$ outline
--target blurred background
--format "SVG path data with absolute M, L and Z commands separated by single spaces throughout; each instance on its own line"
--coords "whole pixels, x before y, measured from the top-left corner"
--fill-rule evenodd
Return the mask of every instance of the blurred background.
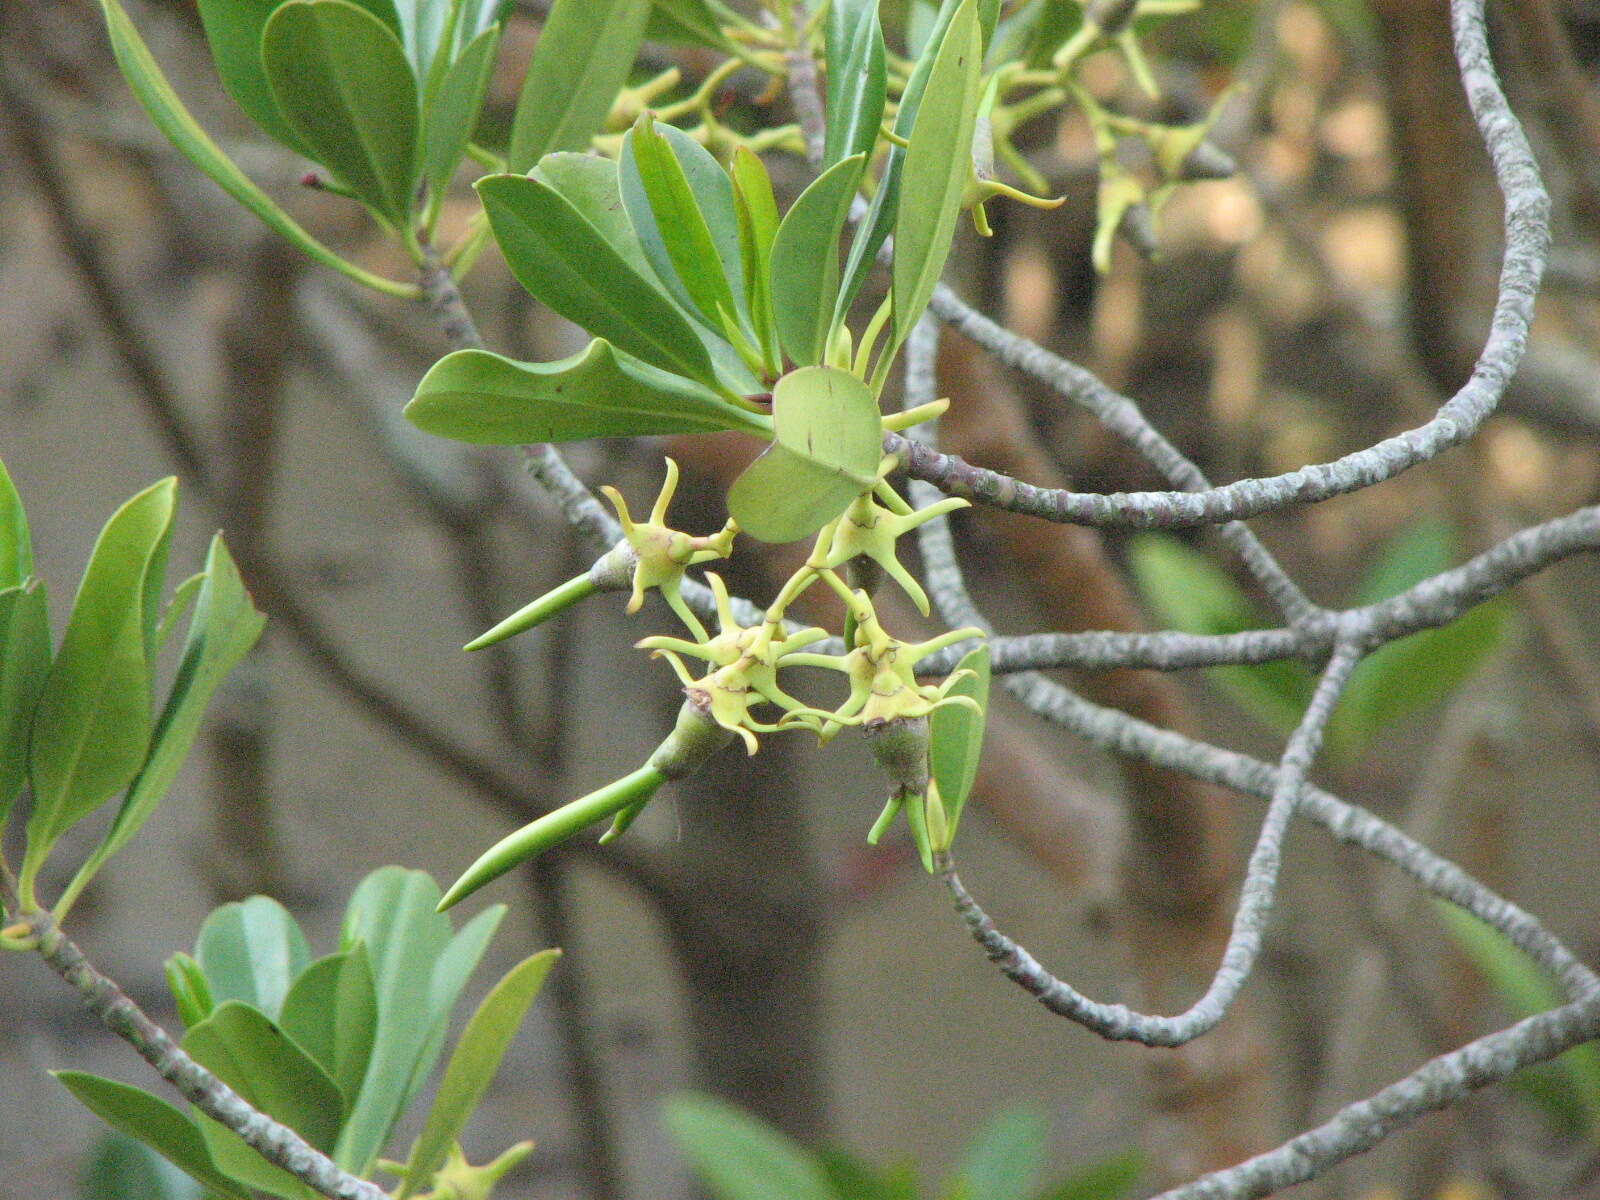
M 270 621 L 264 642 L 228 683 L 202 745 L 163 811 L 75 910 L 73 935 L 155 1015 L 174 1023 L 160 968 L 215 904 L 263 891 L 289 904 L 325 953 L 355 881 L 390 861 L 451 878 L 513 824 L 638 765 L 678 707 L 675 681 L 630 643 L 667 627 L 655 601 L 632 619 L 605 596 L 495 654 L 464 656 L 462 642 L 585 563 L 510 451 L 479 454 L 414 433 L 398 411 L 444 342 L 417 306 L 370 296 L 298 258 L 173 153 L 128 96 L 89 0 L 2 0 L 0 25 L 0 452 L 28 506 L 43 577 L 64 596 L 115 504 L 155 477 L 177 473 L 183 492 L 172 577 L 188 574 L 221 527 Z M 1304 826 L 1291 835 L 1283 903 L 1244 1003 L 1217 1032 L 1181 1053 L 1107 1044 L 1042 1010 L 994 972 L 904 841 L 864 846 L 883 786 L 862 745 L 773 737 L 751 761 L 731 752 L 657 802 L 617 846 L 555 853 L 491 890 L 513 909 L 474 988 L 543 944 L 568 951 L 468 1138 L 474 1161 L 529 1136 L 539 1147 L 503 1188 L 510 1198 L 689 1196 L 692 1178 L 659 1119 L 663 1098 L 690 1087 L 728 1098 L 810 1146 L 838 1145 L 880 1166 L 914 1163 L 926 1195 L 986 1121 L 1021 1105 L 1049 1130 L 1044 1184 L 1137 1149 L 1146 1190 L 1263 1149 L 1458 1042 L 1519 1015 L 1527 974 L 1375 865 Z M 1357 448 L 1420 421 L 1464 380 L 1486 329 L 1500 247 L 1498 199 L 1456 78 L 1443 0 L 1213 0 L 1149 36 L 1165 99 L 1152 109 L 1109 54 L 1088 64 L 1091 87 L 1106 105 L 1170 120 L 1195 119 L 1237 79 L 1216 137 L 1241 163 L 1235 179 L 1184 187 L 1165 210 L 1156 262 L 1120 244 L 1107 277 L 1093 273 L 1095 147 L 1077 112 L 1047 114 L 1017 135 L 1030 163 L 1067 202 L 1053 213 L 991 203 L 992 240 L 963 231 L 949 276 L 966 298 L 1124 390 L 1215 479 L 1276 473 Z M 1460 627 L 1403 642 L 1350 701 L 1318 779 L 1407 829 L 1540 916 L 1592 962 L 1599 947 L 1600 563 L 1566 561 Z M 1382 487 L 1254 524 L 1317 601 L 1335 606 L 1392 593 L 1529 523 L 1596 501 L 1600 474 L 1600 5 L 1588 0 L 1505 0 L 1490 12 L 1497 61 L 1555 194 L 1555 254 L 1527 363 L 1481 438 Z M 1004 928 L 1090 995 L 1176 1012 L 1198 995 L 1219 956 L 1259 804 L 1099 755 L 1001 702 L 960 851 L 966 880 Z M 1169 627 L 1216 631 L 1272 622 L 1270 611 L 1213 537 L 1109 537 L 974 511 L 956 519 L 974 588 L 1004 630 Z M 1361 1197 L 1600 1195 L 1600 1068 L 1580 1057 L 1420 1124 L 1308 1190 Z M 37 963 L 19 959 L 0 973 L 0 1197 L 67 1197 L 103 1129 L 44 1073 L 68 1065 L 140 1081 L 145 1070 Z M 1130 451 L 1081 415 L 947 333 L 940 356 L 945 448 L 1035 482 L 1109 491 L 1164 486 Z M 402 277 L 406 269 L 346 202 L 298 186 L 307 165 L 256 135 L 218 88 L 191 3 L 153 0 L 128 6 L 183 97 L 241 165 L 320 236 L 364 264 Z M 1271 667 L 1165 677 L 1125 671 L 1072 680 L 1098 701 L 1271 758 L 1306 679 Z M 575 466 L 642 504 L 658 485 L 664 448 L 685 466 L 679 525 L 706 533 L 721 523 L 720 493 L 752 448 L 733 438 L 575 446 Z M 578 335 L 525 298 L 491 248 L 466 285 L 489 344 L 525 359 L 570 353 Z M 511 22 L 483 138 L 507 119 L 543 10 L 523 0 Z M 784 123 L 788 101 L 749 72 L 729 80 L 726 120 Z M 767 597 L 789 553 L 743 549 L 729 573 L 739 592 Z M 690 89 L 715 63 L 694 49 L 646 46 L 640 77 L 677 63 Z M 773 160 L 789 197 L 806 181 L 800 162 Z

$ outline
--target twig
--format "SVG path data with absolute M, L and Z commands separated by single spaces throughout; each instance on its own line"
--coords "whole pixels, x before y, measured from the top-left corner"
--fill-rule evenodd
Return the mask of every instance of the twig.
M 1502 91 L 1489 55 L 1481 0 L 1452 0 L 1452 19 L 1457 57 L 1468 100 L 1491 158 L 1505 205 L 1505 242 L 1497 301 L 1489 334 L 1469 380 L 1425 424 L 1328 463 L 1315 464 L 1282 475 L 1247 480 L 1199 491 L 1096 494 L 1037 488 L 936 453 L 906 448 L 905 469 L 948 492 L 1047 520 L 1120 528 L 1174 528 L 1227 522 L 1355 491 L 1387 480 L 1466 441 L 1492 413 L 1521 360 L 1549 242 L 1549 201 L 1527 140 Z M 933 311 L 1002 359 L 1092 410 L 1107 428 L 1125 438 L 1153 461 L 1162 452 L 1154 430 L 1131 402 L 1118 396 L 1087 371 L 980 316 L 945 287 L 935 292 Z
M 1600 1037 L 1600 994 L 1592 991 L 1579 1000 L 1529 1018 L 1435 1058 L 1411 1074 L 1363 1100 L 1344 1107 L 1327 1122 L 1292 1139 L 1273 1150 L 1158 1195 L 1154 1200 L 1253 1200 L 1320 1175 L 1335 1164 L 1374 1147 L 1388 1135 L 1426 1113 L 1454 1105 L 1475 1090 L 1502 1081 L 1526 1066 L 1551 1059 L 1576 1045 Z
M 287 1127 L 258 1111 L 222 1081 L 195 1061 L 113 981 L 99 972 L 44 911 L 23 918 L 37 942 L 38 953 L 57 974 L 80 993 L 90 1011 L 111 1031 L 128 1042 L 158 1073 L 206 1115 L 230 1129 L 269 1162 L 280 1167 L 329 1200 L 388 1200 L 380 1187 L 349 1174 Z
M 1273 796 L 1248 864 L 1233 928 L 1221 963 L 1204 995 L 1183 1013 L 1169 1018 L 1136 1012 L 1124 1005 L 1095 1002 L 1046 971 L 1027 950 L 999 931 L 963 885 L 948 854 L 940 865 L 941 873 L 973 935 L 1005 974 L 1051 1011 L 1067 1017 L 1109 1040 L 1133 1040 L 1149 1046 L 1180 1046 L 1210 1031 L 1223 1019 L 1252 972 L 1261 947 L 1263 933 L 1275 903 L 1283 840 L 1300 798 L 1301 790 L 1341 691 L 1362 656 L 1360 648 L 1346 641 L 1337 648 L 1302 719 L 1279 762 Z

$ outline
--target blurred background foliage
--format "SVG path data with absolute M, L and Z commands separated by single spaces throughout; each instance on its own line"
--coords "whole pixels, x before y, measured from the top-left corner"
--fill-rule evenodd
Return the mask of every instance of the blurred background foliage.
M 86 0 L 4 0 L 0 24 L 0 450 L 28 503 L 43 576 L 65 590 L 103 513 L 149 479 L 175 470 L 191 493 L 172 553 L 192 570 L 221 526 L 270 624 L 265 642 L 238 672 L 159 822 L 88 891 L 75 931 L 153 1012 L 176 1024 L 160 971 L 216 904 L 265 891 L 294 909 L 314 941 L 331 945 L 353 880 L 390 861 L 450 878 L 512 819 L 634 763 L 678 702 L 667 676 L 621 652 L 661 615 L 586 611 L 483 664 L 456 649 L 497 615 L 578 568 L 561 523 L 483 459 L 415 436 L 397 414 L 442 343 L 419 312 L 345 287 L 280 246 L 173 155 L 130 101 Z M 539 946 L 567 949 L 466 1141 L 472 1159 L 532 1132 L 540 1144 L 504 1184 L 512 1197 L 796 1197 L 1112 1200 L 1260 1149 L 1428 1054 L 1546 1003 L 1550 983 L 1465 917 L 1437 915 L 1393 879 L 1311 835 L 1291 839 L 1286 902 L 1249 1004 L 1190 1053 L 1108 1046 L 1043 1015 L 993 974 L 899 840 L 868 851 L 858 833 L 879 803 L 864 762 L 775 741 L 756 761 L 726 756 L 639 821 L 640 857 L 560 854 L 530 870 L 471 996 Z M 1091 270 L 1096 151 L 1075 111 L 1031 122 L 1016 141 L 1066 205 L 1054 212 L 991 204 L 992 241 L 962 232 L 949 276 L 971 300 L 1127 391 L 1215 479 L 1274 473 L 1350 450 L 1416 422 L 1462 381 L 1486 327 L 1498 246 L 1498 202 L 1455 78 L 1443 4 L 1403 0 L 1213 0 L 1147 36 L 1165 96 L 1152 112 L 1113 54 L 1088 61 L 1085 81 L 1103 105 L 1167 120 L 1195 120 L 1236 80 L 1217 135 L 1242 172 L 1173 197 L 1154 263 L 1118 245 L 1107 277 Z M 1593 953 L 1600 705 L 1595 564 L 1577 559 L 1448 628 L 1405 639 L 1365 663 L 1341 706 L 1320 779 L 1459 860 Z M 1600 440 L 1600 7 L 1589 0 L 1510 0 L 1491 9 L 1497 60 L 1556 195 L 1555 255 L 1527 364 L 1481 439 L 1383 487 L 1255 523 L 1318 601 L 1343 604 L 1388 595 L 1527 523 L 1596 499 Z M 1171 1011 L 1188 1003 L 1215 964 L 1253 806 L 1145 768 L 1120 768 L 1002 707 L 964 831 L 966 869 L 1021 940 L 1089 991 Z M 1211 536 L 1096 535 L 975 511 L 957 520 L 971 575 L 1004 628 L 1247 628 L 1267 620 L 1264 602 Z M 1313 1187 L 1353 1196 L 1585 1195 L 1597 1188 L 1595 1056 L 1584 1050 L 1395 1140 Z M 184 1183 L 43 1084 L 45 1065 L 131 1076 L 137 1068 L 40 971 L 0 974 L 0 1195 L 185 1196 Z M 1159 487 L 1149 470 L 1095 425 L 949 336 L 940 361 L 949 449 L 1035 481 L 1111 491 Z M 406 265 L 339 199 L 299 188 L 306 164 L 258 138 L 220 92 L 187 0 L 149 0 L 129 8 L 196 115 L 298 220 L 364 266 L 401 277 Z M 1092 695 L 1150 719 L 1257 751 L 1272 749 L 1310 688 L 1306 670 L 1279 664 L 1166 678 L 1125 671 L 1078 680 Z M 534 307 L 491 250 L 468 285 L 489 342 L 522 358 L 570 352 L 576 334 Z M 721 523 L 714 499 L 749 455 L 731 438 L 674 442 L 696 531 Z M 501 140 L 545 6 L 520 0 L 479 135 Z M 654 486 L 655 457 L 623 445 L 581 448 L 577 465 L 641 498 Z M 742 72 L 718 96 L 723 119 L 743 129 L 790 119 L 785 99 Z M 649 44 L 637 79 L 678 65 L 686 95 L 716 62 L 696 47 Z M 763 594 L 793 566 L 780 547 L 733 563 L 737 589 Z M 807 181 L 798 160 L 772 159 L 787 200 Z M 458 230 L 476 205 L 462 189 L 441 219 Z M 884 3 L 897 31 L 917 5 Z

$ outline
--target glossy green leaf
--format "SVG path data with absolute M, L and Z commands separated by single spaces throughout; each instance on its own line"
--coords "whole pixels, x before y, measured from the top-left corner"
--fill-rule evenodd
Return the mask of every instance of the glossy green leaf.
M 178 952 L 170 956 L 164 964 L 164 975 L 181 1021 L 186 1028 L 194 1026 L 208 1017 L 215 1007 L 209 984 L 198 961 L 186 953 Z
M 110 1132 L 103 1136 L 90 1151 L 79 1177 L 78 1200 L 202 1200 L 200 1185 L 140 1141 L 118 1132 Z
M 35 805 L 28 821 L 28 846 L 24 871 L 43 862 L 56 838 L 130 782 L 144 760 L 151 733 L 150 700 L 152 663 L 164 566 L 176 500 L 176 481 L 168 478 L 134 496 L 115 513 L 100 533 L 79 589 L 62 642 L 38 700 L 30 746 L 30 772 Z
M 238 1000 L 255 1008 L 270 1018 L 276 1020 L 293 981 L 307 968 L 311 958 L 303 933 L 292 915 L 278 902 L 266 896 L 257 896 L 221 906 L 209 914 L 198 935 L 195 956 L 205 975 L 215 1004 Z
M 381 278 L 345 260 L 310 235 L 228 159 L 191 116 L 159 68 L 119 0 L 99 0 L 107 22 L 109 38 L 120 69 L 140 105 L 167 140 L 218 186 L 275 232 L 313 259 L 365 285 L 390 294 L 406 294 L 406 287 Z
M 752 324 L 766 362 L 774 367 L 780 363 L 780 342 L 772 300 L 771 275 L 772 248 L 780 222 L 770 175 L 760 157 L 742 145 L 735 152 L 730 169 L 738 228 L 743 285 Z
M 648 261 L 670 295 L 708 328 L 721 333 L 725 326 L 724 312 L 732 317 L 745 311 L 738 224 L 730 178 L 717 161 L 693 139 L 670 125 L 656 125 L 646 113 L 625 137 L 617 164 L 622 201 Z
M 735 429 L 770 435 L 768 418 L 734 405 L 705 388 L 617 353 L 606 341 L 596 340 L 582 353 L 551 363 L 520 363 L 486 351 L 457 351 L 438 362 L 423 379 L 404 413 L 424 432 L 466 442 L 506 444 L 565 441 L 592 437 L 653 435 Z
M 774 443 L 741 474 L 728 493 L 728 509 L 743 531 L 763 541 L 786 542 L 805 537 L 842 513 L 851 501 L 873 483 L 881 450 L 881 424 L 878 409 L 867 386 L 848 372 L 825 366 L 810 366 L 793 371 L 779 380 L 773 391 Z
M 1557 984 L 1505 936 L 1470 913 L 1440 900 L 1433 905 L 1455 944 L 1485 978 L 1505 1008 L 1518 1020 L 1561 1006 L 1567 999 Z M 1600 1046 L 1592 1042 L 1577 1046 L 1551 1061 L 1518 1074 L 1514 1079 L 1572 1136 L 1600 1131 Z
M 344 1117 L 344 1100 L 334 1080 L 276 1024 L 256 1008 L 236 1000 L 222 1001 L 205 1020 L 188 1030 L 181 1043 L 185 1051 L 242 1096 L 251 1106 L 295 1130 L 310 1144 L 325 1152 L 332 1150 Z
M 1254 606 L 1234 582 L 1203 555 L 1167 534 L 1140 534 L 1129 545 L 1129 564 L 1144 600 L 1160 621 L 1186 633 L 1225 634 L 1260 628 L 1263 624 Z M 1289 660 L 1254 665 L 1211 668 L 1205 677 L 1251 715 L 1271 729 L 1287 732 L 1297 726 L 1314 689 L 1314 677 L 1303 664 Z
M 660 368 L 715 388 L 718 384 L 709 355 L 686 318 L 652 282 L 641 275 L 562 194 L 540 180 L 512 175 L 495 175 L 476 184 L 497 240 L 512 271 L 525 288 L 549 308 L 623 351 Z
M 267 80 L 261 57 L 262 34 L 268 18 L 286 0 L 197 0 L 197 6 L 218 75 L 226 91 L 245 113 L 266 133 L 297 152 L 305 154 L 306 150 L 279 111 Z
M 93 855 L 92 864 L 102 863 L 122 848 L 137 832 L 163 798 L 192 746 L 212 696 L 225 678 L 256 642 L 265 624 L 265 616 L 256 610 L 220 534 L 213 537 L 182 657 L 170 691 L 151 738 L 149 753 L 103 842 Z
M 45 587 L 41 581 L 35 579 L 0 591 L 0 831 L 4 830 L 11 808 L 27 779 L 29 742 L 33 715 L 51 668 L 51 648 Z
M 353 1108 L 365 1078 L 377 1025 L 377 996 L 370 960 L 363 943 L 350 950 L 320 959 L 305 969 L 295 980 L 283 1003 L 280 1022 L 284 1032 L 311 1056 L 334 1081 L 344 1099 L 346 1112 Z
M 963 1194 L 974 1200 L 1028 1200 L 1034 1180 L 1044 1165 L 1049 1124 L 1045 1114 L 1035 1106 L 1022 1105 L 999 1112 L 984 1126 L 964 1152 L 954 1174 L 954 1179 L 965 1186 Z
M 0 460 L 0 590 L 20 586 L 33 575 L 34 566 L 30 532 L 24 507 L 4 464 Z
M 394 1124 L 432 1064 L 454 1001 L 486 939 L 504 906 L 485 911 L 474 925 L 452 939 L 450 919 L 435 912 L 440 896 L 437 884 L 423 872 L 387 867 L 368 875 L 349 902 L 342 943 L 347 950 L 362 941 L 370 957 L 377 998 L 377 1021 L 371 1054 L 361 1093 L 343 1131 L 335 1157 L 340 1164 L 361 1175 L 367 1172 L 386 1144 Z
M 523 174 L 545 155 L 555 151 L 582 151 L 601 129 L 620 89 L 626 84 L 650 13 L 650 0 L 557 0 L 543 28 L 523 84 L 514 116 L 508 156 L 508 171 Z
M 871 154 L 883 119 L 886 97 L 886 53 L 878 11 L 878 0 L 834 0 L 826 18 L 825 49 L 827 67 L 825 150 L 823 164 L 827 168 L 856 154 Z
M 826 351 L 839 291 L 839 242 L 866 159 L 859 155 L 840 161 L 813 181 L 800 195 L 782 221 L 772 245 L 770 270 L 774 313 L 784 351 L 795 364 L 803 366 L 821 362 Z
M 372 210 L 403 227 L 413 202 L 418 168 L 418 87 L 400 42 L 383 22 L 349 0 L 289 0 L 267 21 L 261 48 L 265 71 L 280 112 L 307 150 Z
M 612 249 L 653 289 L 656 296 L 678 310 L 702 345 L 712 365 L 714 375 L 729 390 L 743 396 L 764 390 L 719 330 L 714 331 L 677 305 L 657 278 L 622 203 L 617 164 L 610 160 L 587 154 L 557 153 L 545 156 L 531 174 L 554 189 L 588 221 Z
M 591 154 L 559 152 L 543 156 L 531 174 L 561 195 L 642 278 L 663 295 L 623 205 L 616 162 Z
M 138 1088 L 90 1074 L 71 1070 L 52 1073 L 84 1106 L 115 1129 L 143 1143 L 216 1194 L 239 1200 L 248 1200 L 247 1193 L 219 1170 L 193 1121 L 172 1105 Z
M 842 323 L 895 222 L 906 150 L 894 144 L 889 150 L 866 214 L 859 224 L 847 258 L 835 321 L 836 325 Z M 900 98 L 893 129 L 901 140 L 907 139 L 914 125 L 939 48 L 957 8 L 957 0 L 944 0 L 931 24 L 929 34 Z
M 950 249 L 966 186 L 972 172 L 971 149 L 981 92 L 981 39 L 975 0 L 963 0 L 952 18 L 930 72 L 927 86 L 908 140 L 902 171 L 900 200 L 896 211 L 892 293 L 896 343 L 902 343 L 923 311 L 943 271 Z
M 697 45 L 713 49 L 732 50 L 733 46 L 723 31 L 723 21 L 707 0 L 655 0 L 645 34 L 651 40 L 679 44 Z
M 1513 604 L 1509 597 L 1500 597 L 1474 607 L 1450 624 L 1388 643 L 1366 657 L 1353 673 L 1328 728 L 1330 751 L 1346 757 L 1360 751 L 1384 728 L 1408 714 L 1446 697 L 1475 672 L 1501 642 Z M 1371 604 L 1394 595 L 1450 568 L 1459 552 L 1454 531 L 1448 521 L 1431 517 L 1414 522 L 1395 538 L 1366 577 L 1357 597 L 1357 604 Z
M 500 37 L 499 27 L 492 27 L 476 37 L 447 71 L 425 114 L 423 141 L 423 170 L 435 197 L 444 193 L 475 129 L 493 70 Z
M 1141 1151 L 1134 1149 L 1118 1153 L 1079 1169 L 1041 1191 L 1034 1200 L 1123 1200 L 1134 1188 L 1146 1170 L 1146 1157 Z
M 982 752 L 991 675 L 989 648 L 983 645 L 967 653 L 957 665 L 957 670 L 970 668 L 975 674 L 956 683 L 949 694 L 969 697 L 976 701 L 982 711 L 975 713 L 964 706 L 950 705 L 936 709 L 930 718 L 930 766 L 944 807 L 951 836 L 955 834 L 962 812 L 975 780 Z
M 525 960 L 506 975 L 484 999 L 464 1029 L 447 1066 L 428 1117 L 410 1155 L 405 1176 L 408 1182 L 398 1195 L 402 1199 L 430 1181 L 461 1134 L 498 1069 L 502 1059 L 560 951 L 548 949 Z
M 814 1155 L 785 1135 L 755 1117 L 721 1101 L 703 1095 L 681 1094 L 671 1097 L 664 1106 L 664 1121 L 669 1131 L 715 1200 L 838 1200 L 825 1172 Z

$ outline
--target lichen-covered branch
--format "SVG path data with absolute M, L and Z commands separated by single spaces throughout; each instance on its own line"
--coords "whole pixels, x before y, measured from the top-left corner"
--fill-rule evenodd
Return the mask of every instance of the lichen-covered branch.
M 1140 1013 L 1124 1005 L 1096 1002 L 1049 973 L 1025 949 L 1001 932 L 967 891 L 947 854 L 940 865 L 941 873 L 973 935 L 1005 974 L 1054 1013 L 1065 1016 L 1109 1040 L 1133 1040 L 1149 1046 L 1180 1046 L 1210 1031 L 1223 1019 L 1252 972 L 1260 952 L 1264 930 L 1275 906 L 1284 838 L 1299 801 L 1305 779 L 1342 690 L 1363 654 L 1357 644 L 1342 642 L 1329 662 L 1300 724 L 1290 739 L 1278 767 L 1272 798 L 1248 864 L 1233 927 L 1221 963 L 1204 995 L 1183 1013 L 1170 1017 Z
M 1453 1106 L 1477 1089 L 1503 1081 L 1526 1066 L 1549 1060 L 1579 1044 L 1600 1037 L 1600 994 L 1592 991 L 1582 999 L 1526 1019 L 1429 1061 L 1421 1068 L 1363 1100 L 1348 1105 L 1324 1123 L 1293 1138 L 1277 1148 L 1159 1195 L 1155 1200 L 1252 1200 L 1319 1176 L 1336 1164 L 1372 1148 L 1392 1133 L 1426 1113 Z
M 179 1093 L 208 1116 L 227 1127 L 270 1162 L 288 1172 L 328 1200 L 388 1200 L 379 1186 L 350 1175 L 293 1131 L 252 1107 L 236 1092 L 194 1060 L 113 981 L 99 972 L 79 949 L 44 912 L 24 918 L 43 960 L 82 996 L 89 1010 L 111 1031 L 129 1043 Z

